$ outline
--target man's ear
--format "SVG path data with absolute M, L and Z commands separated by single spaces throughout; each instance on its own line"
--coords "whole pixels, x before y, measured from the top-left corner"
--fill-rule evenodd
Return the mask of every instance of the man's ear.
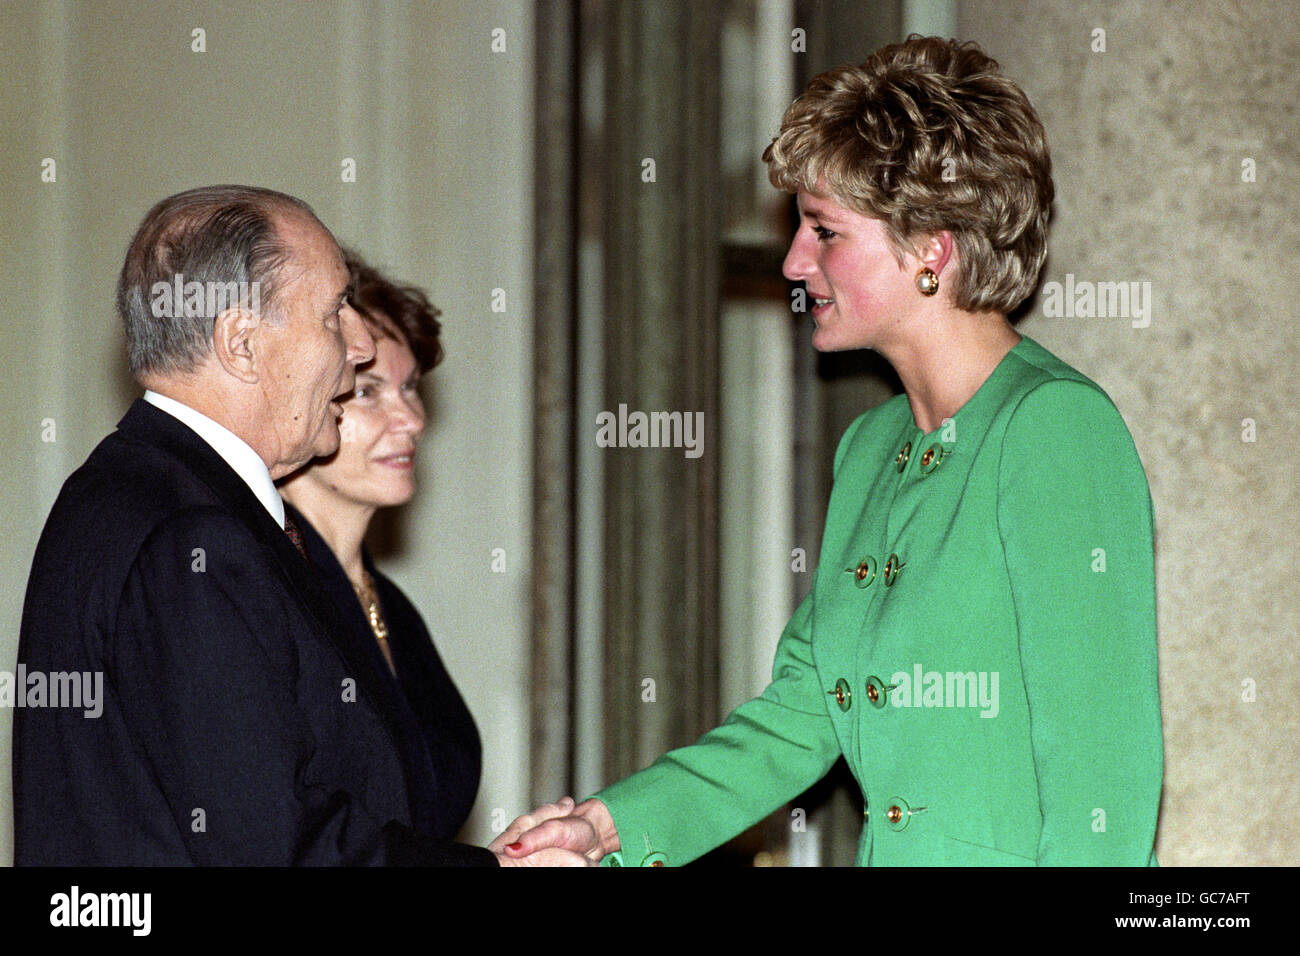
M 949 231 L 945 230 L 924 239 L 919 243 L 915 254 L 920 263 L 934 272 L 942 277 L 943 269 L 951 258 L 955 247 L 952 235 Z
M 233 307 L 224 310 L 215 318 L 213 334 L 213 348 L 217 359 L 223 370 L 245 384 L 253 384 L 259 381 L 259 369 L 257 348 L 262 322 L 258 313 L 243 307 Z

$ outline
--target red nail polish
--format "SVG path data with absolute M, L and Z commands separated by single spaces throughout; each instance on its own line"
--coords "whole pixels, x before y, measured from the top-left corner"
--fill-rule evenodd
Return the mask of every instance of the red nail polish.
M 513 851 L 517 851 L 521 850 L 523 846 L 521 842 L 517 841 L 513 843 L 506 846 L 507 849 Z

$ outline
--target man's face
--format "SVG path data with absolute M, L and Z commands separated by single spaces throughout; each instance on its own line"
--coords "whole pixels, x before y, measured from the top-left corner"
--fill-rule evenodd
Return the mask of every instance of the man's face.
M 320 224 L 300 213 L 281 215 L 276 226 L 291 252 L 282 270 L 277 300 L 280 324 L 271 319 L 262 324 L 261 384 L 270 414 L 267 442 L 273 464 L 270 469 L 273 479 L 289 473 L 315 457 L 332 454 L 339 446 L 337 420 L 342 410 L 336 399 L 353 390 L 355 367 L 374 357 L 374 342 L 360 317 L 347 300 L 348 274 L 336 242 Z

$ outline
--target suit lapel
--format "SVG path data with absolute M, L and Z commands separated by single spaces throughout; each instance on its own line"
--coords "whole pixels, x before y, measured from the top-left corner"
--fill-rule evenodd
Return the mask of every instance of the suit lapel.
M 137 399 L 119 423 L 118 429 L 125 437 L 152 445 L 180 460 L 184 466 L 203 481 L 232 513 L 245 523 L 253 536 L 271 550 L 290 584 L 290 589 L 307 617 L 335 650 L 357 682 L 359 691 L 374 704 L 396 746 L 400 739 L 399 720 L 392 703 L 386 675 L 377 673 L 369 660 L 359 653 L 347 633 L 318 574 L 303 558 L 287 535 L 244 481 L 217 452 L 184 423 L 142 399 Z

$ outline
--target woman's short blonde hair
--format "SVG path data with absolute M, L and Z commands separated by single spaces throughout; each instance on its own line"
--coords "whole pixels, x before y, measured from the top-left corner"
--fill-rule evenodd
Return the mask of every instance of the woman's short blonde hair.
M 953 235 L 958 254 L 956 275 L 943 274 L 959 309 L 1009 313 L 1034 291 L 1046 254 L 1046 232 L 1054 192 L 1045 130 L 1023 91 L 999 72 L 998 64 L 975 44 L 912 35 L 903 43 L 882 47 L 860 66 L 841 67 L 819 75 L 786 111 L 779 133 L 763 154 L 773 186 L 792 193 L 801 188 L 883 222 L 900 261 L 926 237 L 947 229 Z

